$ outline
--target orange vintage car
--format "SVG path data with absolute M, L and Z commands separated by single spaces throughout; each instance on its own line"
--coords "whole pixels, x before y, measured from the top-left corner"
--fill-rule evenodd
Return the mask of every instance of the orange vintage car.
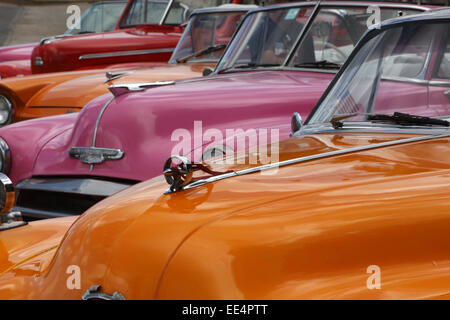
M 112 85 L 156 82 L 198 77 L 203 75 L 203 71 L 214 68 L 225 48 L 246 12 L 257 6 L 229 4 L 214 8 L 197 9 L 191 16 L 190 21 L 168 64 L 159 63 L 133 63 L 114 65 L 102 70 L 90 70 L 70 72 L 63 72 L 28 76 L 24 78 L 8 78 L 0 81 L 0 126 L 24 120 L 74 112 L 78 112 L 91 100 L 108 92 L 108 87 Z
M 25 224 L 16 212 L 4 215 L 0 240 L 0 298 L 5 299 L 450 299 L 450 283 L 450 112 L 445 113 L 437 102 L 443 94 L 436 89 L 449 86 L 450 30 L 450 9 L 392 20 L 372 28 L 361 41 L 304 124 L 297 114 L 292 117 L 292 137 L 278 144 L 279 161 L 264 163 L 264 147 L 257 152 L 259 161 L 250 162 L 251 151 L 211 160 L 207 163 L 190 163 L 180 156 L 170 157 L 164 166 L 164 175 L 125 190 L 97 204 L 80 217 L 53 219 Z M 413 104 L 402 93 L 412 86 L 425 86 L 430 93 L 425 101 L 436 99 L 434 104 Z M 1 182 L 3 213 L 13 206 L 14 199 L 10 180 L 3 174 Z M 430 75 L 431 80 L 418 79 L 431 62 L 437 66 Z

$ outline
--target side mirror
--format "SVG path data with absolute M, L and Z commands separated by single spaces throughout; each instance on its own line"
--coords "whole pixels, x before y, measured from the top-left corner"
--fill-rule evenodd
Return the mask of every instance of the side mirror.
M 299 113 L 295 112 L 292 117 L 291 122 L 291 127 L 292 133 L 291 131 L 291 136 L 295 135 L 295 133 L 299 132 L 303 128 L 303 124 L 302 119 Z
M 207 67 L 203 70 L 203 76 L 208 76 L 214 72 L 215 71 L 211 68 Z

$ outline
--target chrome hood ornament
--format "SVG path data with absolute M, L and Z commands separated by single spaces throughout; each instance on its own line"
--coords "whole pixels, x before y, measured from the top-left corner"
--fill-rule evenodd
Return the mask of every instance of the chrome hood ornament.
M 119 160 L 123 157 L 124 153 L 119 149 L 114 149 L 91 147 L 72 147 L 69 152 L 70 157 L 78 159 L 83 163 L 91 165 L 100 164 L 106 161 L 111 160 Z
M 155 87 L 166 86 L 175 84 L 175 81 L 157 81 L 159 82 L 143 83 L 131 84 L 127 84 L 111 85 L 109 88 L 110 92 L 116 97 L 127 93 L 134 92 L 143 91 L 149 88 Z
M 106 81 L 104 83 L 106 84 L 112 81 L 120 78 L 127 75 L 129 75 L 133 72 L 124 72 L 118 73 L 106 72 Z
M 167 182 L 170 186 L 168 193 L 180 191 L 186 186 L 191 183 L 196 181 L 205 179 L 205 177 L 193 178 L 193 173 L 196 171 L 202 171 L 212 176 L 215 176 L 233 172 L 234 171 L 221 172 L 217 172 L 209 169 L 208 165 L 204 164 L 192 163 L 185 157 L 181 156 L 172 156 L 164 163 L 164 176 Z

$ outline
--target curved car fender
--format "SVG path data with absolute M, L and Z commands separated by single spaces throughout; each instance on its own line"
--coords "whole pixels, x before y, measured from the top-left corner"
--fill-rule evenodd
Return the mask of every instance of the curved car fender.
M 47 142 L 51 140 L 65 131 L 72 128 L 76 118 L 77 114 L 69 114 L 60 116 L 38 119 L 10 125 L 0 129 L 0 135 L 7 143 L 10 149 L 11 155 L 11 169 L 8 174 L 15 185 L 22 179 L 30 176 L 36 159 L 41 149 L 45 146 Z

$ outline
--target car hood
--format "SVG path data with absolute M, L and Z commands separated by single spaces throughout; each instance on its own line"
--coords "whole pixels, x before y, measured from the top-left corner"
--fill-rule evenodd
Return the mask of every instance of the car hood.
M 201 64 L 167 65 L 161 66 L 161 63 L 142 63 L 138 65 L 145 69 L 136 70 L 137 65 L 131 65 L 129 69 L 125 65 L 120 68 L 107 68 L 102 72 L 94 70 L 96 72 L 89 71 L 87 75 L 83 75 L 83 72 L 77 72 L 70 78 L 60 81 L 56 81 L 38 92 L 26 105 L 33 108 L 40 107 L 44 108 L 53 107 L 82 108 L 90 101 L 99 96 L 108 93 L 108 88 L 112 85 L 134 83 L 144 83 L 160 81 L 174 80 L 197 77 L 201 76 L 204 68 L 214 66 L 213 64 Z M 109 71 L 114 75 L 124 74 L 115 80 L 106 82 L 107 79 L 105 73 Z M 80 92 L 84 93 L 80 96 Z
M 32 65 L 33 74 L 40 73 L 65 71 L 89 68 L 100 65 L 129 62 L 130 58 L 126 56 L 107 57 L 101 58 L 83 59 L 82 57 L 86 55 L 97 54 L 107 54 L 117 52 L 126 52 L 144 50 L 156 50 L 160 49 L 169 50 L 174 49 L 183 31 L 183 28 L 168 26 L 161 26 L 142 26 L 134 28 L 117 30 L 109 32 L 70 36 L 64 37 L 48 43 L 41 44 L 34 49 L 32 55 L 32 62 L 38 57 L 43 58 L 43 65 L 40 66 Z M 167 61 L 170 56 L 170 52 L 165 52 L 157 61 Z M 138 60 L 130 60 L 132 61 L 147 61 L 142 59 Z
M 35 164 L 34 175 L 89 175 L 119 178 L 140 181 L 159 175 L 163 163 L 171 153 L 178 141 L 173 141 L 172 134 L 178 129 L 193 132 L 194 122 L 201 120 L 204 131 L 212 128 L 224 131 L 229 128 L 273 128 L 288 127 L 292 113 L 299 112 L 306 118 L 334 75 L 291 71 L 261 71 L 179 81 L 175 84 L 146 90 L 146 91 L 118 96 L 99 117 L 101 111 L 113 95 L 105 95 L 95 100 L 82 110 L 73 131 L 60 136 L 43 148 Z M 90 147 L 93 143 L 94 131 L 99 118 L 96 139 L 96 147 L 119 149 L 124 152 L 124 158 L 105 162 L 92 168 L 76 159 L 70 158 L 68 153 L 71 147 Z M 279 133 L 288 138 L 289 131 Z M 186 153 L 192 149 L 186 148 Z
M 78 298 L 93 285 L 101 285 L 104 293 L 122 292 L 127 299 L 229 299 L 362 298 L 426 298 L 448 294 L 448 280 L 450 275 L 448 231 L 450 227 L 448 187 L 450 180 L 448 137 L 419 142 L 402 143 L 393 146 L 343 154 L 281 167 L 273 174 L 253 173 L 219 181 L 177 193 L 163 194 L 168 188 L 162 176 L 134 186 L 94 206 L 76 221 L 64 239 L 45 277 L 23 280 L 34 298 Z M 403 134 L 342 134 L 338 133 L 292 138 L 280 144 L 284 159 L 310 153 L 319 153 L 408 138 Z M 383 267 L 384 291 L 370 291 L 366 289 L 367 267 L 375 264 Z M 66 290 L 67 268 L 71 265 L 79 266 L 84 273 L 81 282 L 81 290 Z M 19 294 L 25 294 L 24 285 L 15 287 Z
M 31 58 L 31 55 L 34 47 L 38 45 L 38 43 L 33 43 L 29 44 L 20 45 L 12 46 L 8 46 L 0 48 L 0 63 L 1 63 L 14 60 L 27 60 Z

